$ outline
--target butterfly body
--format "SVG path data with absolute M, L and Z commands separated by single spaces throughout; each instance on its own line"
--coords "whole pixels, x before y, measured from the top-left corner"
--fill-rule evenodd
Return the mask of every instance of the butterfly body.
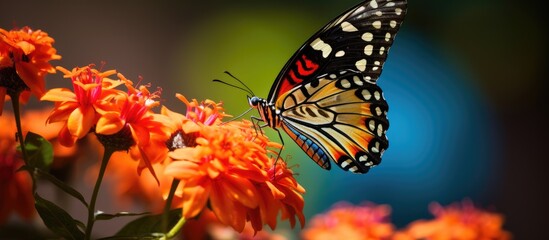
M 380 163 L 382 154 L 388 146 L 386 134 L 389 124 L 387 117 L 388 106 L 381 89 L 376 83 L 390 47 L 406 12 L 406 1 L 371 0 L 363 2 L 347 11 L 332 21 L 309 39 L 292 57 L 281 71 L 271 89 L 267 99 L 256 97 L 249 98 L 250 105 L 258 109 L 262 120 L 270 127 L 276 129 L 282 128 L 318 165 L 325 169 L 331 169 L 331 160 L 344 170 L 356 173 L 366 173 L 372 167 Z

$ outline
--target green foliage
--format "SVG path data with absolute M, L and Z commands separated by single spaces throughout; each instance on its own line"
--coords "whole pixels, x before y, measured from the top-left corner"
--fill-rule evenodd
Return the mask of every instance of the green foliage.
M 84 233 L 79 229 L 76 221 L 64 210 L 58 206 L 51 202 L 47 200 L 42 198 L 37 194 L 35 194 L 35 207 L 44 223 L 51 231 L 60 236 L 66 239 L 84 239 Z
M 51 143 L 41 136 L 37 134 L 32 132 L 28 132 L 25 138 L 25 147 L 28 158 L 28 165 L 35 168 L 41 169 L 47 171 L 52 163 L 53 161 L 53 148 Z
M 155 215 L 149 215 L 141 217 L 129 223 L 125 226 L 113 237 L 108 239 L 133 239 L 128 237 L 139 237 L 139 239 L 148 238 L 154 239 L 163 236 L 163 234 L 157 234 L 163 232 L 162 225 L 162 220 L 163 214 L 159 214 Z M 174 226 L 179 220 L 182 216 L 182 209 L 178 208 L 170 211 L 168 219 L 168 227 L 170 228 Z

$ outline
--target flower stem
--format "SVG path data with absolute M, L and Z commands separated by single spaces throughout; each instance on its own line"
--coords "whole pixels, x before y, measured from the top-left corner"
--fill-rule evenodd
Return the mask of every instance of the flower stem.
M 28 162 L 28 159 L 25 146 L 24 141 L 23 133 L 21 123 L 20 107 L 19 100 L 19 93 L 15 93 L 9 96 L 12 98 L 12 103 L 14 114 L 15 117 L 17 130 L 16 135 L 20 143 L 21 149 L 21 150 L 25 164 L 29 163 Z
M 159 239 L 163 240 L 170 239 L 171 239 L 175 237 L 180 231 L 181 229 L 184 225 L 186 221 L 185 217 L 181 217 L 174 227 L 163 237 Z
M 24 162 L 27 167 L 29 161 L 26 149 L 21 122 L 20 105 L 19 99 L 20 93 L 13 93 L 15 94 L 10 94 L 11 100 L 12 98 L 12 103 L 14 114 L 17 129 L 16 136 L 19 141 Z M 36 178 L 33 171 L 29 170 L 29 174 L 32 180 L 32 186 L 33 194 L 36 193 L 37 186 L 36 183 Z
M 169 215 L 173 199 L 174 196 L 180 181 L 179 179 L 173 179 L 169 194 L 167 198 L 163 213 L 162 220 L 162 229 L 164 233 L 166 233 L 168 229 L 168 227 Z
M 116 152 L 112 149 L 107 147 L 106 146 L 102 161 L 99 173 L 95 185 L 89 207 L 88 208 L 88 218 L 86 226 L 85 239 L 88 240 L 91 238 L 91 235 L 93 227 L 95 220 L 95 206 L 97 198 L 103 177 L 110 158 L 113 153 Z

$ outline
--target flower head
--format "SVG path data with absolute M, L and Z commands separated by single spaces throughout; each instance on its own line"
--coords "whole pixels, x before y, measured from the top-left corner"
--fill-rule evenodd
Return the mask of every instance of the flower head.
M 20 29 L 8 31 L 0 28 L 0 115 L 1 115 L 6 94 L 10 96 L 20 96 L 21 101 L 26 102 L 31 92 L 39 98 L 45 93 L 45 87 L 44 76 L 48 73 L 54 73 L 55 69 L 49 63 L 50 60 L 57 60 L 62 57 L 56 54 L 56 49 L 52 46 L 54 39 L 49 37 L 47 33 L 40 30 L 35 31 L 28 27 L 24 27 Z
M 389 221 L 389 216 L 391 211 L 389 205 L 376 205 L 372 203 L 366 203 L 362 205 L 355 206 L 347 203 L 339 203 L 326 213 L 318 215 L 313 218 L 308 226 L 302 233 L 303 239 L 380 239 L 390 239 L 393 232 L 394 227 Z
M 503 218 L 500 214 L 492 213 L 486 211 L 475 207 L 469 199 L 462 202 L 444 207 L 437 203 L 431 204 L 430 209 L 431 213 L 436 217 L 432 220 L 419 220 L 412 223 L 403 231 L 396 234 L 394 238 L 398 240 L 417 239 L 511 239 L 511 234 L 502 229 L 503 222 Z
M 52 89 L 45 93 L 41 100 L 52 101 L 56 103 L 53 111 L 48 119 L 48 123 L 59 122 L 63 122 L 64 126 L 59 133 L 59 138 L 62 145 L 70 147 L 78 140 L 87 135 L 102 115 L 113 109 L 112 99 L 121 92 L 113 88 L 123 83 L 106 78 L 116 73 L 115 69 L 103 72 L 93 68 L 93 64 L 82 68 L 77 67 L 70 71 L 61 67 L 56 68 L 64 73 L 66 78 L 70 78 L 73 86 L 73 91 L 65 88 L 58 88 Z
M 131 157 L 139 162 L 138 172 L 147 168 L 158 182 L 152 163 L 162 162 L 167 156 L 168 150 L 165 143 L 169 136 L 169 131 L 172 121 L 164 115 L 153 113 L 151 108 L 158 105 L 154 99 L 160 96 L 156 93 L 151 93 L 145 86 L 141 86 L 137 89 L 133 87 L 133 83 L 121 74 L 117 76 L 124 82 L 128 89 L 128 93 L 115 96 L 112 101 L 113 107 L 102 114 L 98 120 L 95 128 L 95 132 L 98 139 L 105 147 L 115 151 L 128 151 Z
M 250 221 L 255 231 L 261 230 L 264 224 L 268 224 L 271 228 L 275 228 L 278 215 L 281 213 L 283 219 L 289 219 L 294 226 L 296 217 L 304 225 L 303 208 L 303 197 L 301 196 L 305 191 L 295 180 L 291 171 L 283 164 L 274 165 L 274 159 L 269 157 L 267 147 L 281 147 L 275 143 L 270 142 L 265 136 L 257 134 L 250 121 L 232 121 L 221 124 L 221 120 L 223 116 L 218 105 L 210 101 L 203 102 L 199 104 L 194 100 L 190 102 L 180 96 L 179 97 L 187 106 L 187 113 L 183 115 L 174 113 L 166 109 L 162 112 L 168 115 L 176 115 L 180 126 L 178 130 L 180 136 L 172 139 L 181 139 L 183 143 L 178 145 L 168 141 L 168 146 L 175 146 L 169 154 L 173 161 L 168 164 L 164 173 L 182 181 L 177 193 L 180 198 L 184 217 L 188 219 L 196 216 L 209 206 L 219 221 L 223 224 L 231 226 L 237 231 L 241 232 L 244 228 L 246 222 Z

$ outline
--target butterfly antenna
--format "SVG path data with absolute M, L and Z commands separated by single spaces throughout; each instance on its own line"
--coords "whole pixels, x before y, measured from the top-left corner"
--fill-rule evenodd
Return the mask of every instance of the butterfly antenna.
M 215 79 L 211 81 L 216 82 L 217 82 L 233 87 L 241 90 L 248 93 L 252 93 L 249 90 L 239 86 L 234 85 L 218 79 Z
M 243 82 L 239 79 L 237 78 L 229 72 L 228 71 L 224 71 L 224 73 L 228 75 L 239 82 L 241 84 L 248 90 L 247 92 L 251 94 L 252 96 L 256 96 L 255 95 L 251 89 Z
M 254 108 L 249 108 L 249 109 L 235 117 L 232 118 L 225 122 L 224 122 L 220 124 L 225 124 L 236 120 L 241 118 L 253 109 Z

